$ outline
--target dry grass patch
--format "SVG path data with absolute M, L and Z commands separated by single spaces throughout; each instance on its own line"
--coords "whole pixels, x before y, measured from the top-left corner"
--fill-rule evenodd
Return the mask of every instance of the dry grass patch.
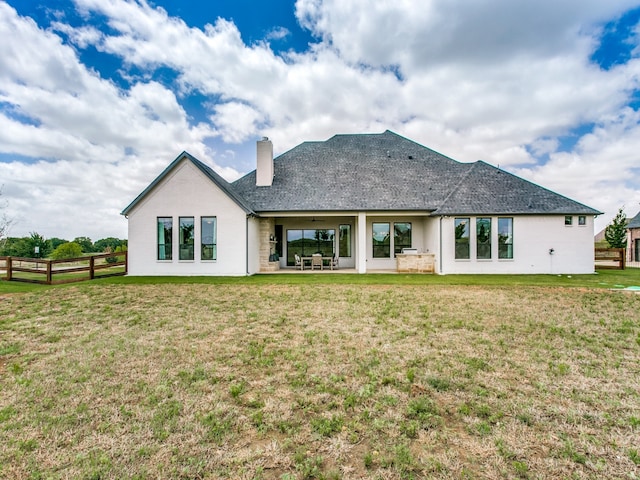
M 634 478 L 640 462 L 640 384 L 638 366 L 640 362 L 640 296 L 615 292 L 569 289 L 428 286 L 267 285 L 85 285 L 8 296 L 0 305 L 0 478 L 299 478 Z

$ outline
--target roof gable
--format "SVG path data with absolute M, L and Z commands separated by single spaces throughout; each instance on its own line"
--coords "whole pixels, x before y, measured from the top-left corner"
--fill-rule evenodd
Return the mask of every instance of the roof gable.
M 247 202 L 234 190 L 232 186 L 212 169 L 185 151 L 184 151 L 174 159 L 156 179 L 131 202 L 121 213 L 126 216 L 172 171 L 174 170 L 181 161 L 186 160 L 190 162 L 195 166 L 210 180 L 228 196 L 233 200 L 248 214 L 254 214 L 253 210 Z

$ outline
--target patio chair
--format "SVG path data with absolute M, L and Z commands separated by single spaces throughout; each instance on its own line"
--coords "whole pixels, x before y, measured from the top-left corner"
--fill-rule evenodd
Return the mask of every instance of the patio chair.
M 303 267 L 301 257 L 297 254 L 294 255 L 295 261 L 295 267 L 296 269 L 300 268 L 302 271 Z
M 311 265 L 311 269 L 314 270 L 314 267 L 319 266 L 322 271 L 323 269 L 323 262 L 322 255 L 320 254 L 313 254 L 312 256 Z
M 332 271 L 335 267 L 335 269 L 338 269 L 339 265 L 339 258 L 337 254 L 335 252 L 331 260 L 331 266 L 330 264 Z

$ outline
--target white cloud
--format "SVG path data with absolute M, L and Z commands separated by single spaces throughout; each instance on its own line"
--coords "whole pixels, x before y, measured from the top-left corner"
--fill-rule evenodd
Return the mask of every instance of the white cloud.
M 83 49 L 90 45 L 98 44 L 102 38 L 102 32 L 95 28 L 90 26 L 84 27 L 74 28 L 66 24 L 59 22 L 54 22 L 52 25 L 52 30 L 61 32 L 67 34 L 71 42 L 76 45 L 81 49 Z
M 275 27 L 268 32 L 265 39 L 268 41 L 271 40 L 280 40 L 290 36 L 290 31 L 287 29 L 283 27 Z
M 52 32 L 41 29 L 30 19 L 20 17 L 5 3 L 0 2 L 0 33 L 4 39 L 0 44 L 0 151 L 7 160 L 13 155 L 37 159 L 31 163 L 5 161 L 0 170 L 0 184 L 5 184 L 4 195 L 8 202 L 7 214 L 17 220 L 13 228 L 15 235 L 37 230 L 43 234 L 71 237 L 89 234 L 93 236 L 126 235 L 126 225 L 118 215 L 119 211 L 183 149 L 214 165 L 211 151 L 203 141 L 218 134 L 209 124 L 190 125 L 186 113 L 172 90 L 154 81 L 133 83 L 129 89 L 122 89 L 82 64 L 75 51 Z M 58 29 L 70 35 L 79 46 L 102 38 L 90 29 L 76 30 L 56 24 Z M 232 179 L 239 175 L 232 167 L 221 171 Z
M 223 133 L 222 138 L 226 143 L 240 143 L 249 139 L 264 121 L 263 115 L 257 110 L 249 105 L 237 102 L 220 103 L 214 107 L 215 113 L 210 117 L 214 124 L 218 126 Z
M 626 206 L 628 216 L 634 216 L 640 208 L 640 189 L 636 180 L 640 169 L 639 155 L 640 149 L 640 113 L 627 108 L 621 111 L 619 115 L 609 116 L 594 128 L 593 132 L 582 137 L 573 152 L 563 152 L 553 153 L 546 165 L 530 168 L 516 169 L 515 173 L 600 209 L 605 213 L 597 222 L 598 230 L 603 228 L 613 218 L 619 207 Z

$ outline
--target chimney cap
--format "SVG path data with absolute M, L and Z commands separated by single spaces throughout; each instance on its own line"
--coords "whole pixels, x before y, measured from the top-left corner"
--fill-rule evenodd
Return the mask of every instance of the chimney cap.
M 267 136 L 263 136 L 261 141 L 269 141 L 269 138 Z

